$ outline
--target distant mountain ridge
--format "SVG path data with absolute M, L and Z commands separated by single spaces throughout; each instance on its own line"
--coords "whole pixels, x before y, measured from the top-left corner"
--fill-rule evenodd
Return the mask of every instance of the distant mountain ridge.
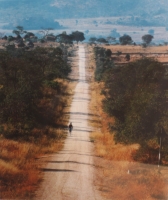
M 160 1 L 152 0 L 84 0 L 86 1 L 78 0 L 39 0 L 11 0 L 0 0 L 0 15 L 1 17 L 0 22 L 5 23 L 10 23 L 8 26 L 4 27 L 9 29 L 13 26 L 20 25 L 27 27 L 28 29 L 32 29 L 42 27 L 52 26 L 57 29 L 62 29 L 63 27 L 58 22 L 54 22 L 54 20 L 61 19 L 72 18 L 76 19 L 83 18 L 102 17 L 121 16 L 131 16 L 130 20 L 125 20 L 121 18 L 117 23 L 123 25 L 150 26 L 163 26 L 168 27 L 168 0 L 158 0 Z

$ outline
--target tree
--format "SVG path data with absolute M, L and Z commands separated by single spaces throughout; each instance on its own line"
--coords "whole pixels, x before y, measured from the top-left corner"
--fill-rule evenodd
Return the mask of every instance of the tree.
M 73 41 L 76 41 L 78 43 L 80 41 L 84 41 L 85 40 L 84 33 L 83 32 L 75 31 L 76 32 L 71 32 L 73 33 L 69 36 L 73 38 Z
M 8 39 L 8 42 L 14 41 L 16 38 L 12 36 L 8 36 L 7 41 Z
M 107 43 L 109 42 L 105 39 L 103 38 L 99 38 L 98 37 L 97 42 L 102 43 Z
M 32 41 L 28 41 L 26 45 L 28 48 L 33 48 L 34 46 L 33 42 Z
M 20 47 L 25 47 L 25 45 L 23 41 L 21 39 L 21 42 L 20 40 L 18 44 L 17 42 L 17 46 Z
M 110 58 L 112 54 L 112 51 L 109 49 L 108 48 L 105 52 L 105 56 Z
M 19 124 L 26 123 L 33 119 L 33 112 L 37 109 L 37 105 L 34 99 L 37 99 L 42 83 L 42 74 L 40 70 L 40 65 L 34 63 L 34 65 L 32 64 L 32 60 L 26 59 L 26 52 L 20 49 L 12 51 L 8 51 L 4 53 L 2 52 L 0 55 L 1 60 L 0 65 L 1 75 L 0 77 L 3 88 L 4 99 L 1 101 L 0 106 L 1 110 L 0 117 L 1 122 L 3 121 L 8 122 L 13 124 L 16 129 Z
M 25 29 L 21 26 L 17 26 L 15 30 L 13 30 L 13 33 L 18 36 L 22 35 L 23 34 L 27 32 L 23 30 Z
M 117 51 L 117 56 L 119 56 L 123 53 L 121 51 Z
M 46 114 L 48 118 L 47 111 L 41 119 L 41 109 L 39 106 L 39 101 L 43 96 L 43 89 L 45 85 L 46 85 L 58 91 L 58 83 L 53 81 L 56 78 L 62 78 L 66 77 L 71 70 L 69 65 L 64 61 L 63 56 L 65 56 L 61 48 L 42 48 L 38 47 L 30 51 L 26 51 L 23 49 L 6 49 L 6 51 L 0 51 L 0 92 L 0 123 L 3 124 L 3 123 L 12 125 L 12 130 L 7 130 L 9 131 L 2 133 L 7 137 L 22 137 L 26 138 L 28 134 L 31 134 L 31 131 L 28 131 L 25 125 L 33 128 L 35 124 L 43 122 L 43 117 L 46 119 Z M 51 121 L 51 117 L 49 120 Z
M 106 49 L 101 47 L 94 47 L 94 51 L 96 62 L 95 79 L 97 81 L 102 81 L 103 76 L 104 74 L 108 69 L 113 67 L 114 65 L 112 59 L 110 59 L 112 54 L 111 50 L 110 49 Z
M 116 121 L 115 128 L 116 131 L 115 138 L 118 141 L 126 143 L 138 142 L 140 143 L 149 140 L 153 138 L 157 135 L 157 126 L 162 120 L 163 116 L 165 116 L 166 104 L 167 99 L 163 87 L 163 82 L 165 75 L 165 67 L 160 63 L 156 61 L 149 59 L 145 58 L 134 62 L 122 67 L 111 68 L 104 74 L 105 86 L 105 99 L 103 102 L 103 107 L 106 112 L 111 116 L 115 117 Z
M 45 36 L 45 39 L 48 41 L 53 41 L 53 43 L 56 39 L 56 35 L 55 37 L 53 34 L 47 34 L 49 35 Z
M 31 37 L 35 37 L 34 33 L 30 32 L 27 32 L 23 38 L 26 39 L 30 39 Z
M 143 36 L 142 37 L 143 42 L 147 45 L 149 45 L 152 40 L 152 39 L 155 37 L 149 34 L 147 34 Z
M 130 54 L 127 53 L 125 57 L 126 61 L 129 61 L 130 59 Z
M 60 43 L 71 44 L 73 43 L 73 39 L 72 35 L 67 35 L 66 32 L 61 34 L 60 34 L 56 36 L 56 41 Z
M 43 29 L 38 32 L 41 33 L 44 35 L 44 39 L 48 34 L 49 36 L 50 31 L 55 29 L 52 28 L 41 28 Z
M 124 35 L 120 37 L 119 40 L 122 46 L 123 45 L 132 44 L 132 42 L 133 42 L 131 37 L 128 35 Z
M 1 38 L 3 40 L 7 40 L 8 38 L 6 35 Z

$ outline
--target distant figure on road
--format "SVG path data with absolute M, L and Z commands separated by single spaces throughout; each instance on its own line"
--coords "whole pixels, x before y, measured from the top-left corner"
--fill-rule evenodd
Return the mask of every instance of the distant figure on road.
M 71 134 L 73 127 L 72 122 L 71 122 L 68 127 L 69 127 L 69 133 Z

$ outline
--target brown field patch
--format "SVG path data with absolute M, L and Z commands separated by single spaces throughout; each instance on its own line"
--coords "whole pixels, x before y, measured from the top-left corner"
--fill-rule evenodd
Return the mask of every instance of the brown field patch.
M 135 46 L 131 45 L 113 45 L 107 46 L 103 45 L 102 47 L 106 48 L 111 50 L 113 54 L 112 55 L 112 59 L 113 59 L 115 63 L 127 63 L 126 59 L 125 61 L 125 56 L 127 53 L 130 54 L 130 61 L 134 61 L 144 57 L 151 58 L 158 60 L 160 62 L 167 63 L 168 61 L 168 46 L 151 46 L 144 48 L 142 46 L 138 45 Z M 122 54 L 118 56 L 117 53 L 118 52 L 122 52 Z

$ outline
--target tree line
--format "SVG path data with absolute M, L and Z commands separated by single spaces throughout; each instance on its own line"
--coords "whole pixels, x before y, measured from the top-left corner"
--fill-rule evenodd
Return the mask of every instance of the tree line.
M 100 38 L 92 37 L 89 39 L 89 43 L 92 44 L 105 44 L 116 43 L 116 38 L 114 37 L 108 36 L 110 37 L 104 38 Z M 119 36 L 119 41 L 121 45 L 136 45 L 136 44 L 129 35 L 126 34 L 124 35 L 120 37 Z M 146 34 L 142 36 L 142 41 L 143 41 L 142 45 L 145 47 L 147 47 L 151 42 L 154 37 L 154 36 L 150 34 Z
M 167 145 L 168 135 L 168 129 L 167 125 L 168 119 L 168 112 L 167 93 L 168 89 L 167 82 L 168 84 L 166 67 L 164 65 L 153 59 L 145 58 L 127 64 L 123 66 L 116 66 L 107 55 L 107 50 L 99 47 L 95 47 L 94 50 L 96 61 L 96 66 L 95 77 L 96 81 L 104 81 L 104 89 L 100 92 L 104 95 L 103 106 L 103 110 L 111 117 L 115 117 L 115 124 L 109 124 L 109 128 L 114 134 L 115 141 L 126 144 L 139 143 L 141 147 L 138 152 L 133 157 L 144 162 L 154 163 L 158 163 L 158 151 L 160 147 L 161 149 L 162 161 L 168 161 L 167 157 L 168 149 Z M 160 146 L 160 138 L 162 138 L 162 146 Z
M 16 36 L 11 35 L 7 36 L 5 35 L 1 35 L 1 39 L 8 41 L 10 44 L 10 42 L 14 42 L 16 43 L 18 47 L 24 47 L 28 49 L 30 46 L 30 48 L 34 47 L 34 43 L 38 41 L 42 43 L 49 41 L 68 44 L 73 44 L 73 42 L 81 42 L 85 40 L 85 38 L 84 33 L 79 31 L 75 31 L 70 34 L 67 34 L 66 31 L 64 31 L 60 34 L 56 35 L 50 32 L 54 29 L 50 28 L 44 28 L 38 32 L 40 33 L 38 34 L 42 34 L 42 37 L 40 38 L 37 37 L 34 33 L 27 31 L 26 32 L 22 26 L 18 26 L 13 30 L 13 34 Z M 25 44 L 26 42 L 27 44 L 27 45 Z
M 71 70 L 70 66 L 67 62 L 66 58 L 68 54 L 67 49 L 62 47 L 52 48 L 44 48 L 38 47 L 28 51 L 22 48 L 14 49 L 8 49 L 0 51 L 0 112 L 1 132 L 4 137 L 11 138 L 22 138 L 26 140 L 30 137 L 31 131 L 34 127 L 38 127 L 46 123 L 50 124 L 54 123 L 54 116 L 48 116 L 47 111 L 46 113 L 42 112 L 40 105 L 41 100 L 46 97 L 44 93 L 45 88 L 50 88 L 58 93 L 61 89 L 61 84 L 54 80 L 57 78 L 66 78 Z M 56 104 L 60 103 L 58 98 L 55 103 Z M 7 126 L 7 129 L 3 128 Z

